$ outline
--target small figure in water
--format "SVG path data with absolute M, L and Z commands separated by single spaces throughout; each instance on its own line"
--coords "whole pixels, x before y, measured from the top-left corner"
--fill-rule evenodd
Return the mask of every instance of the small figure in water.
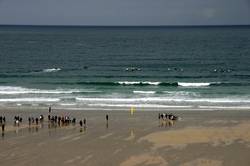
M 51 107 L 49 107 L 49 113 L 51 113 Z

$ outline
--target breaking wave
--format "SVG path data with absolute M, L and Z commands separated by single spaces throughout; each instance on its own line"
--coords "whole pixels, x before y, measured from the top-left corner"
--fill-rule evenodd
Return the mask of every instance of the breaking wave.
M 176 87 L 198 87 L 219 86 L 250 86 L 250 83 L 230 82 L 162 82 L 144 81 L 119 81 L 117 82 L 78 82 L 74 83 L 74 82 L 67 84 L 72 84 L 89 85 L 93 85 L 112 86 L 159 86 Z
M 46 98 L 40 97 L 42 98 L 10 98 L 0 99 L 0 102 L 8 102 L 6 103 L 11 102 L 33 102 L 31 103 L 36 102 L 58 102 L 61 100 L 58 98 Z
M 100 98 L 76 97 L 76 101 L 83 102 L 95 102 L 114 103 L 157 103 L 172 102 L 176 103 L 176 102 L 198 103 L 250 103 L 250 99 L 240 98 L 183 98 L 175 97 L 177 98 L 167 97 L 153 97 L 135 98 Z
M 60 89 L 50 90 L 32 89 L 22 87 L 12 86 L 0 86 L 0 94 L 12 95 L 19 94 L 64 94 L 81 93 L 97 93 L 102 91 L 91 90 L 77 89 Z
M 133 91 L 133 93 L 138 94 L 155 94 L 157 92 L 153 91 Z
M 43 72 L 48 73 L 53 72 L 57 72 L 61 70 L 60 68 L 51 68 L 47 69 L 43 69 Z

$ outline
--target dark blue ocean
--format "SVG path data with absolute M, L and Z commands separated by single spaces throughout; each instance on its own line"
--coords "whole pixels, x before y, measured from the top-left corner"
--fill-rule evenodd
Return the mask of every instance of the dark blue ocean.
M 154 109 L 167 108 L 180 109 L 250 109 L 250 26 L 198 27 L 96 27 L 24 26 L 0 26 L 0 106 L 12 106 L 17 107 L 26 106 L 52 106 L 60 108 L 112 108 L 116 109 L 133 106 L 143 109 L 149 108 Z

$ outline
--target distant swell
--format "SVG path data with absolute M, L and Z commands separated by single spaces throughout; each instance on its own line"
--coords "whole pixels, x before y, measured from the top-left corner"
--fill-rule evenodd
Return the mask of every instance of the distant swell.
M 178 83 L 166 83 L 158 82 L 142 81 L 121 81 L 117 82 L 78 82 L 76 83 L 75 84 L 86 85 L 95 85 L 112 86 L 178 86 Z M 66 84 L 73 84 L 75 83 L 68 83 Z
M 199 87 L 218 86 L 250 86 L 250 83 L 244 82 L 246 83 L 234 82 L 170 82 L 144 81 L 128 81 L 110 82 L 85 82 L 79 81 L 81 82 L 48 82 L 48 84 L 66 84 L 73 85 L 71 84 L 84 85 L 88 85 L 107 86 L 158 86 L 175 87 L 179 87 L 177 86 L 184 87 Z
M 213 82 L 209 83 L 194 83 L 176 82 L 160 82 L 142 81 L 120 81 L 118 82 L 79 82 L 76 84 L 81 84 L 98 85 L 116 86 L 149 86 L 171 86 L 178 87 L 176 86 L 189 87 L 199 87 L 208 86 L 212 86 L 216 85 L 217 86 L 223 83 L 217 82 L 219 83 Z
M 127 81 L 109 82 L 94 82 L 82 81 L 76 82 L 66 81 L 56 82 L 53 81 L 49 82 L 40 82 L 44 84 L 59 85 L 84 85 L 103 86 L 155 86 L 174 87 L 190 87 L 197 88 L 201 87 L 218 86 L 224 87 L 225 86 L 238 86 L 236 87 L 243 86 L 250 86 L 250 83 L 246 82 L 170 82 L 144 81 Z M 2 84 L 7 84 L 4 82 L 2 82 Z M 1 88 L 0 86 L 0 90 L 1 92 Z M 0 83 L 1 85 L 1 81 Z

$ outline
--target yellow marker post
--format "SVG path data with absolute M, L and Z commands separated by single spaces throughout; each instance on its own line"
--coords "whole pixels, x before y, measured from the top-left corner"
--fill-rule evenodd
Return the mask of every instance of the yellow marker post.
M 131 107 L 130 111 L 130 115 L 133 115 L 135 110 L 134 107 Z

